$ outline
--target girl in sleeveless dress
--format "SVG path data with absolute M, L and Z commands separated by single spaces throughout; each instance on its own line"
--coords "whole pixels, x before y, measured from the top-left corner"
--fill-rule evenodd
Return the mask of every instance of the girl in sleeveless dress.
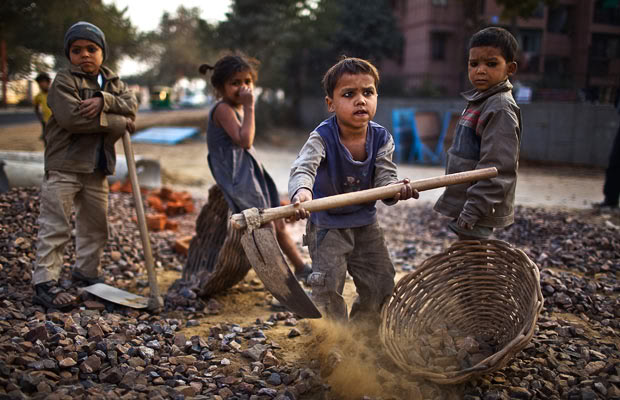
M 262 208 L 276 207 L 280 205 L 278 191 L 272 178 L 258 160 L 253 144 L 255 136 L 254 85 L 257 79 L 257 60 L 241 55 L 227 55 L 217 61 L 214 66 L 204 64 L 198 69 L 203 75 L 212 69 L 211 82 L 216 91 L 219 100 L 210 111 L 207 131 L 208 163 L 215 180 L 220 187 L 233 213 L 237 213 L 251 207 Z M 298 250 L 288 233 L 283 219 L 274 223 L 276 237 L 280 246 L 293 265 L 296 277 L 303 282 L 312 271 L 311 267 L 304 263 Z

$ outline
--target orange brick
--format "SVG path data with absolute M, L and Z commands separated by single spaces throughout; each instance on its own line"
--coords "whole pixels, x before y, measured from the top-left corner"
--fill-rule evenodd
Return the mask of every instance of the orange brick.
M 165 212 L 165 208 L 160 198 L 151 194 L 147 198 L 147 204 L 152 208 L 160 213 Z
M 121 188 L 122 185 L 120 181 L 116 181 L 109 186 L 109 190 L 112 192 L 120 192 Z
M 167 218 L 165 214 L 158 213 L 160 214 L 147 214 L 146 217 L 147 226 L 149 230 L 155 231 L 159 231 L 165 228 Z
M 168 201 L 171 201 L 176 202 L 181 200 L 181 196 L 179 192 L 171 192 L 168 196 Z
M 131 181 L 128 179 L 126 179 L 123 183 L 120 188 L 120 191 L 126 193 L 131 193 L 133 192 L 131 184 Z
M 171 198 L 172 192 L 173 194 L 172 190 L 166 187 L 161 187 L 159 192 L 159 197 L 163 200 L 170 200 Z
M 183 191 L 179 192 L 171 192 L 169 196 L 168 195 L 168 200 L 171 201 L 184 202 L 189 200 L 190 201 L 192 200 L 192 196 L 186 191 Z
M 177 231 L 178 229 L 178 222 L 174 221 L 168 219 L 165 224 L 165 229 L 168 230 Z
M 194 210 L 194 204 L 192 200 L 187 200 L 183 201 L 183 206 L 186 213 L 192 213 Z
M 166 213 L 168 216 L 172 216 L 182 214 L 185 212 L 184 204 L 180 202 L 175 202 L 171 201 L 166 204 Z
M 181 199 L 184 201 L 193 201 L 193 198 L 189 192 L 185 191 L 181 192 Z
M 177 239 L 175 242 L 174 247 L 175 251 L 180 254 L 187 255 L 189 250 L 189 248 L 192 238 L 192 236 L 188 236 Z

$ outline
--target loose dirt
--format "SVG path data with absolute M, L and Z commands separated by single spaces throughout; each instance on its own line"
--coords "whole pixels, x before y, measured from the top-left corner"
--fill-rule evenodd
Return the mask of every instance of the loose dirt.
M 302 335 L 289 339 L 292 327 L 281 323 L 272 327 L 267 333 L 270 343 L 276 343 L 282 349 L 277 355 L 283 363 L 303 367 L 321 367 L 323 377 L 330 386 L 335 398 L 359 398 L 364 395 L 401 398 L 416 398 L 412 393 L 418 389 L 408 386 L 408 378 L 379 367 L 390 363 L 379 350 L 379 341 L 366 342 L 355 326 L 344 327 L 321 321 L 301 320 L 296 327 Z M 427 257 L 447 247 L 454 239 L 442 225 L 445 221 L 440 218 L 428 219 L 423 227 L 418 220 L 412 221 L 407 215 L 423 202 L 409 202 L 392 207 L 379 207 L 381 222 L 398 271 L 396 281 Z M 162 166 L 164 183 L 178 190 L 189 190 L 197 200 L 196 212 L 184 217 L 178 237 L 193 233 L 193 223 L 206 199 L 207 188 L 214 183 L 206 161 L 206 148 L 204 136 L 173 146 L 134 143 L 134 153 L 159 160 Z M 257 319 L 268 320 L 272 314 L 282 310 L 271 306 L 272 299 L 251 270 L 240 284 L 214 297 L 218 305 L 218 313 L 204 317 L 195 317 L 191 312 L 183 314 L 182 319 L 195 319 L 197 323 L 179 330 L 188 338 L 197 335 L 208 338 L 211 327 L 220 324 L 250 325 Z M 541 184 L 533 185 L 529 192 L 521 192 L 521 199 L 542 199 L 543 205 L 557 198 L 575 198 L 580 204 L 599 197 L 591 188 L 600 190 L 602 179 L 599 171 L 581 174 L 578 178 L 547 173 L 531 174 L 532 179 L 547 179 L 547 192 Z M 43 144 L 38 140 L 39 124 L 31 124 L 0 126 L 0 150 L 43 151 Z M 303 139 L 303 135 L 295 134 L 288 136 L 282 134 L 264 138 L 263 154 L 271 162 L 283 164 L 273 173 L 285 177 L 285 168 Z M 208 110 L 188 110 L 168 113 L 140 113 L 137 122 L 140 128 L 157 124 L 174 125 L 198 124 L 204 126 Z M 566 222 L 579 221 L 590 225 L 605 226 L 617 235 L 620 224 L 620 214 L 603 214 L 585 209 L 573 211 Z M 597 328 L 574 312 L 554 313 L 548 317 L 566 324 L 581 326 L 593 339 L 607 337 Z M 181 276 L 182 258 L 180 263 L 157 268 L 160 289 L 164 294 L 170 285 Z M 298 222 L 287 225 L 305 260 L 310 261 L 306 248 L 301 246 L 301 239 L 306 223 Z M 569 180 L 587 189 L 589 197 L 561 192 L 561 182 Z M 225 374 L 236 374 L 242 364 L 240 353 L 230 353 L 230 363 Z M 352 280 L 346 280 L 344 296 L 350 307 L 355 297 L 355 290 Z M 561 264 L 555 272 L 570 271 L 574 276 L 583 278 L 584 273 Z M 385 393 L 386 388 L 392 386 L 412 390 L 405 393 Z M 441 168 L 431 167 L 422 172 L 431 176 L 441 173 Z M 452 393 L 445 393 L 445 398 L 462 398 L 456 387 Z M 136 292 L 146 295 L 146 288 L 134 286 Z M 544 225 L 544 221 L 540 218 L 532 221 L 532 225 Z M 549 193 L 548 182 L 553 182 L 555 188 Z M 610 340 L 618 347 L 617 336 Z M 540 257 L 539 265 L 541 269 L 545 259 Z M 122 143 L 116 150 L 122 154 Z M 517 243 L 513 237 L 504 239 Z M 283 152 L 281 146 L 290 149 Z M 524 249 L 530 245 L 520 244 Z M 429 209 L 424 215 L 433 213 Z M 285 187 L 278 183 L 281 190 Z

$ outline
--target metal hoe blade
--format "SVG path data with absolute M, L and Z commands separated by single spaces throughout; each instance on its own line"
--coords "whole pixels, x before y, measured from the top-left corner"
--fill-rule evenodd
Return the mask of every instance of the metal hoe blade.
M 111 302 L 133 308 L 140 309 L 147 308 L 149 305 L 149 298 L 133 294 L 129 292 L 102 283 L 98 283 L 93 285 L 82 288 L 87 292 Z
M 277 300 L 291 311 L 305 318 L 321 318 L 321 313 L 300 285 L 288 265 L 272 231 L 268 226 L 245 233 L 241 239 L 242 245 L 250 262 L 256 273 L 266 287 Z

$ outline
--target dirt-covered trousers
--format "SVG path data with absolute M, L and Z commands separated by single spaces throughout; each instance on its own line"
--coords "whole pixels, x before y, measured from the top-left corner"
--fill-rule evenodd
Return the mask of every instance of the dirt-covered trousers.
M 347 306 L 342 295 L 347 271 L 354 280 L 358 296 L 352 307 L 350 316 L 352 320 L 366 320 L 373 322 L 379 321 L 381 308 L 393 292 L 395 271 L 384 238 L 382 229 L 377 222 L 363 227 L 342 229 L 320 229 L 308 221 L 306 229 L 305 243 L 307 244 L 312 261 L 313 272 L 308 279 L 308 283 L 312 288 L 312 299 L 327 318 L 347 320 Z
M 57 281 L 63 265 L 64 248 L 71 239 L 71 218 L 72 206 L 75 205 L 76 247 L 76 268 L 85 277 L 95 277 L 99 275 L 101 256 L 108 237 L 107 212 L 108 208 L 108 182 L 104 173 L 100 169 L 92 173 L 77 173 L 58 171 L 47 171 L 41 190 L 39 225 L 36 260 L 33 273 L 33 285 L 50 281 Z

